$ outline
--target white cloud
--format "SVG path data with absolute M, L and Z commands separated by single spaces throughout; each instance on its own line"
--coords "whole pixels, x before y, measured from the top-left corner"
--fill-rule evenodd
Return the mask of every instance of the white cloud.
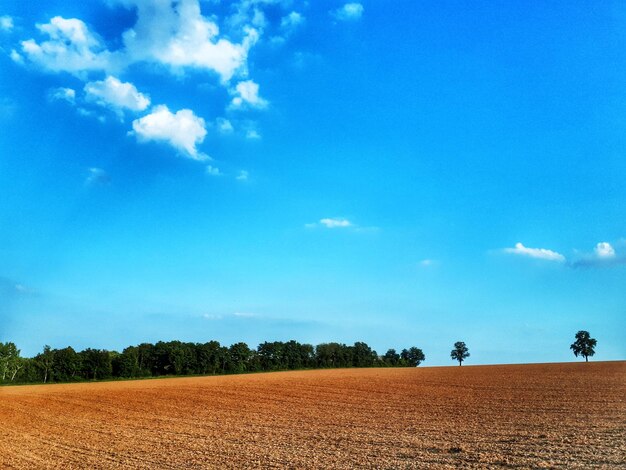
M 126 109 L 133 111 L 143 111 L 150 105 L 150 101 L 149 97 L 139 92 L 133 84 L 128 82 L 122 82 L 114 76 L 107 76 L 105 80 L 90 82 L 85 85 L 84 90 L 86 94 L 86 99 L 105 107 L 110 106 L 117 110 Z
M 125 5 L 135 7 L 137 12 L 137 23 L 123 35 L 127 58 L 130 62 L 145 61 L 161 63 L 174 69 L 194 68 L 209 70 L 218 74 L 222 82 L 227 82 L 236 74 L 246 74 L 248 50 L 258 41 L 258 30 L 248 26 L 243 28 L 243 37 L 240 43 L 234 43 L 220 36 L 218 24 L 202 15 L 198 0 L 182 0 L 178 2 L 146 0 L 124 0 Z
M 304 18 L 299 12 L 293 11 L 288 14 L 281 19 L 280 27 L 286 30 L 290 31 L 294 29 L 300 25 L 304 23 Z
M 205 169 L 206 174 L 213 176 L 218 176 L 222 175 L 222 174 L 219 169 L 219 168 L 211 166 L 212 165 L 207 165 L 206 170 Z
M 5 31 L 11 31 L 14 27 L 13 19 L 12 17 L 7 15 L 2 15 L 4 16 L 0 16 L 0 30 Z
M 617 253 L 614 247 L 608 242 L 598 242 L 594 248 L 593 254 L 584 255 L 572 263 L 572 267 L 577 268 L 602 268 L 619 266 L 626 264 L 626 256 Z M 618 241 L 617 246 L 623 245 Z
M 49 37 L 49 40 L 38 43 L 32 38 L 21 43 L 23 52 L 30 60 L 43 68 L 53 72 L 67 72 L 77 74 L 91 70 L 106 70 L 109 66 L 110 54 L 105 48 L 99 37 L 90 31 L 85 23 L 76 18 L 66 19 L 57 15 L 51 19 L 49 23 L 36 25 L 38 29 Z
M 526 247 L 521 243 L 516 243 L 515 248 L 505 248 L 504 252 L 508 253 L 540 259 L 562 262 L 565 261 L 565 257 L 561 254 L 557 252 L 548 249 L 540 248 L 532 248 Z
M 10 54 L 10 57 L 15 63 L 22 64 L 24 63 L 24 58 L 14 49 L 13 49 Z
M 322 225 L 328 228 L 342 228 L 351 227 L 353 224 L 348 220 L 344 218 L 323 218 L 318 222 Z
M 361 18 L 364 10 L 363 6 L 359 3 L 347 3 L 342 7 L 338 9 L 333 11 L 332 14 L 335 18 L 341 21 L 355 21 Z
M 244 170 L 241 170 L 236 177 L 236 180 L 243 181 L 247 181 L 249 176 L 249 175 L 248 171 Z
M 603 259 L 607 259 L 614 258 L 616 255 L 615 250 L 610 243 L 606 242 L 600 242 L 595 247 L 594 251 L 597 257 Z
M 224 317 L 222 315 L 212 314 L 206 313 L 202 315 L 203 318 L 209 320 L 220 320 Z
M 50 90 L 49 95 L 49 99 L 56 101 L 66 101 L 73 104 L 75 103 L 76 94 L 75 90 L 71 88 L 60 87 Z
M 251 129 L 250 129 L 246 131 L 246 138 L 252 140 L 261 139 L 261 135 L 260 134 L 257 130 Z
M 419 264 L 423 267 L 429 267 L 433 266 L 437 264 L 437 261 L 432 259 L 422 259 Z
M 235 97 L 233 98 L 231 103 L 233 108 L 239 108 L 248 105 L 259 109 L 265 108 L 268 104 L 267 100 L 264 99 L 259 96 L 259 85 L 251 80 L 247 80 L 238 83 L 235 88 L 231 93 L 235 94 Z
M 258 315 L 254 313 L 244 312 L 234 312 L 232 315 L 236 317 L 244 318 L 248 318 L 257 316 Z
M 216 121 L 216 126 L 219 132 L 223 134 L 228 134 L 233 132 L 234 128 L 230 120 L 223 118 L 217 118 Z
M 110 177 L 108 173 L 104 170 L 100 168 L 93 167 L 88 169 L 89 173 L 85 181 L 85 184 L 91 186 L 102 185 L 107 185 L 110 181 Z
M 183 155 L 196 160 L 205 160 L 209 157 L 198 152 L 195 146 L 203 141 L 207 133 L 204 120 L 196 115 L 190 109 L 181 109 L 174 114 L 164 105 L 160 105 L 153 108 L 151 113 L 139 119 L 133 120 L 133 129 L 139 140 L 148 141 L 163 141 L 178 149 Z

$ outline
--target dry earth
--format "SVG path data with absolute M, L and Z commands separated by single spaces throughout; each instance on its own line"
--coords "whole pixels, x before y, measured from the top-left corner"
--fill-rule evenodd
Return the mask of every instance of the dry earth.
M 302 468 L 459 468 L 511 467 L 530 468 L 626 468 L 626 362 L 609 362 L 402 369 L 351 369 L 83 384 L 12 387 L 0 387 L 0 468 L 258 468 L 279 467 Z

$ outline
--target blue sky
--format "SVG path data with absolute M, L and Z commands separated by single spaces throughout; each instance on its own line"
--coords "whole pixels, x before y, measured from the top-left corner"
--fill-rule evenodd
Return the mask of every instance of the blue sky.
M 578 329 L 588 330 L 598 341 L 596 360 L 626 359 L 626 7 L 616 2 L 559 2 L 524 4 L 481 2 L 303 2 L 295 0 L 171 1 L 126 0 L 17 2 L 0 0 L 0 341 L 15 341 L 25 355 L 34 355 L 45 345 L 118 349 L 145 341 L 170 340 L 258 343 L 267 340 L 366 342 L 383 354 L 387 348 L 422 347 L 429 365 L 453 364 L 448 355 L 455 341 L 466 341 L 474 364 L 575 360 L 569 348 Z

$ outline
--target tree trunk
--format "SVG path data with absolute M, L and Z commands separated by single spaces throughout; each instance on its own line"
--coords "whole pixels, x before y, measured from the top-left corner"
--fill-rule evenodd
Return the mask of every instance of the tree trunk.
M 588 356 L 585 356 L 585 361 L 588 362 Z
M 16 367 L 13 373 L 11 379 L 11 383 L 14 380 L 18 372 L 23 366 L 16 366 Z

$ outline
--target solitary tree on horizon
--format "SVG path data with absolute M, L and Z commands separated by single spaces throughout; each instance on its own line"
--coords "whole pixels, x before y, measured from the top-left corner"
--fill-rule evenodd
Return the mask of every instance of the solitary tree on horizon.
M 469 350 L 464 342 L 460 341 L 454 344 L 454 348 L 451 352 L 451 358 L 458 361 L 461 367 L 463 360 L 470 356 Z
M 595 351 L 594 349 L 597 343 L 596 339 L 591 338 L 589 332 L 582 330 L 577 332 L 575 336 L 576 341 L 569 347 L 572 349 L 576 357 L 580 355 L 584 357 L 586 362 L 588 362 L 588 357 L 594 355 Z

